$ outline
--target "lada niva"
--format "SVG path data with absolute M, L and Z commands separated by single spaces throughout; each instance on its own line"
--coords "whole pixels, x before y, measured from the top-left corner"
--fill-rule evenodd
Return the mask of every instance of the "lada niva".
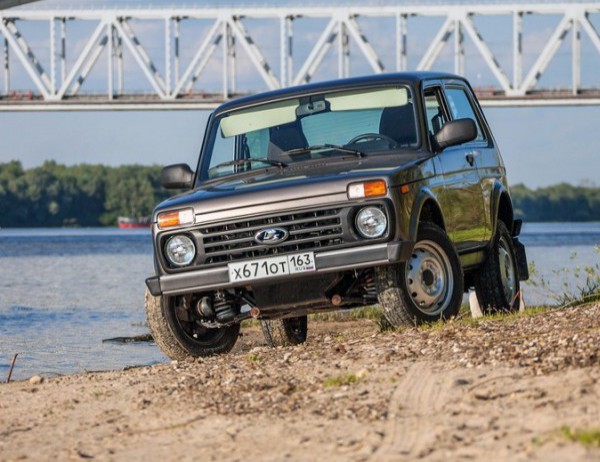
M 237 99 L 221 105 L 210 115 L 196 170 L 181 163 L 164 168 L 160 177 L 164 187 L 187 190 L 158 205 L 152 216 L 155 274 L 147 279 L 146 308 L 149 326 L 157 344 L 171 359 L 225 353 L 235 345 L 243 319 L 260 319 L 268 342 L 273 345 L 296 344 L 306 341 L 308 312 L 348 309 L 379 303 L 392 326 L 444 320 L 458 314 L 465 291 L 473 288 L 485 313 L 518 308 L 521 281 L 528 278 L 525 249 L 518 239 L 522 221 L 515 219 L 501 155 L 473 91 L 465 78 L 449 74 L 418 72 L 387 74 L 293 87 Z

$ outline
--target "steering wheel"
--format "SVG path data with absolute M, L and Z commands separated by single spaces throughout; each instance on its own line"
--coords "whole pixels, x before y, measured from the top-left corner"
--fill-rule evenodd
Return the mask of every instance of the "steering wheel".
M 356 136 L 350 140 L 347 144 L 348 145 L 354 144 L 360 141 L 367 141 L 380 139 L 381 140 L 385 140 L 389 142 L 391 147 L 397 145 L 397 142 L 392 138 L 386 135 L 378 133 L 365 133 Z

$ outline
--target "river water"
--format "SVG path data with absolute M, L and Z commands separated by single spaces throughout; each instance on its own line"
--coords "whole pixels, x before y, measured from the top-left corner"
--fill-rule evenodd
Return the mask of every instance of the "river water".
M 144 311 L 144 279 L 153 272 L 151 238 L 149 230 L 81 229 L 1 229 L 0 234 L 0 382 L 5 379 L 13 353 L 19 353 L 12 379 L 23 379 L 36 374 L 48 376 L 95 370 L 115 369 L 136 365 L 147 365 L 168 361 L 154 344 L 145 342 L 123 344 L 102 342 L 106 338 L 135 336 L 147 333 Z M 573 278 L 574 268 L 599 265 L 600 255 L 594 247 L 600 244 L 600 223 L 531 223 L 523 225 L 522 240 L 527 248 L 529 261 L 534 261 L 538 270 L 537 281 L 542 276 L 549 281 L 550 288 L 560 293 L 565 282 L 574 287 L 582 282 Z M 548 291 L 527 285 L 523 288 L 527 304 L 553 303 Z

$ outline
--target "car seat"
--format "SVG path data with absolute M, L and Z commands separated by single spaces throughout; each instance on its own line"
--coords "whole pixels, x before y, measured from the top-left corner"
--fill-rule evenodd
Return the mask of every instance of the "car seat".
M 402 106 L 388 107 L 383 110 L 380 121 L 379 129 L 379 133 L 393 139 L 401 146 L 409 146 L 415 144 L 417 139 L 416 132 L 416 127 L 415 116 L 412 103 L 408 103 Z
M 308 146 L 306 138 L 302 130 L 299 119 L 296 121 L 269 128 L 270 143 L 277 147 L 281 151 L 287 151 L 292 149 L 303 148 Z

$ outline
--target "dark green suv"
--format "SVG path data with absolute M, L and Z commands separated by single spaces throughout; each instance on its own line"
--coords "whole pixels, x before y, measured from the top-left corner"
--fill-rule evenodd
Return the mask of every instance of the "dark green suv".
M 522 221 L 515 220 L 503 162 L 485 117 L 468 82 L 459 76 L 436 73 L 397 73 L 349 79 L 289 88 L 238 99 L 219 106 L 209 119 L 196 171 L 182 164 L 166 167 L 161 174 L 164 187 L 188 190 L 158 205 L 152 217 L 156 275 L 147 279 L 146 307 L 149 324 L 156 342 L 171 359 L 228 352 L 237 340 L 241 321 L 251 317 L 260 319 L 269 344 L 296 344 L 306 340 L 307 312 L 355 308 L 380 302 L 391 325 L 412 324 L 450 318 L 458 313 L 466 289 L 474 288 L 483 311 L 513 310 L 520 305 L 520 281 L 528 278 L 524 246 L 517 239 Z

